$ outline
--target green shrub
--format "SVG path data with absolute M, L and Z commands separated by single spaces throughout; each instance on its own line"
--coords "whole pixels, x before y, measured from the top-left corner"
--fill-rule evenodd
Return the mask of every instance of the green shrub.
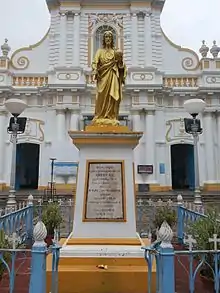
M 213 235 L 216 234 L 220 237 L 220 228 L 219 211 L 215 208 L 209 208 L 206 213 L 206 217 L 202 217 L 195 221 L 190 224 L 187 230 L 187 234 L 190 234 L 196 241 L 196 246 L 198 250 L 214 250 L 214 244 L 209 242 L 209 238 L 213 238 Z M 214 261 L 213 254 L 209 253 L 211 254 L 207 254 L 206 259 L 207 264 L 204 264 L 201 270 L 201 274 L 204 275 L 209 278 L 213 278 L 213 274 L 211 268 L 210 270 L 209 264 L 214 270 Z M 218 242 L 218 249 L 220 249 L 220 245 Z M 200 258 L 199 254 L 197 258 L 201 259 L 201 256 Z
M 42 221 L 45 225 L 46 226 L 48 235 L 52 235 L 54 234 L 54 230 L 58 228 L 62 222 L 63 221 L 59 205 L 58 204 L 53 202 L 54 203 L 50 203 L 43 207 L 42 217 Z
M 154 227 L 159 229 L 165 220 L 168 223 L 171 228 L 176 224 L 177 220 L 176 211 L 171 207 L 166 205 L 166 206 L 161 207 L 157 208 L 154 220 L 153 221 Z

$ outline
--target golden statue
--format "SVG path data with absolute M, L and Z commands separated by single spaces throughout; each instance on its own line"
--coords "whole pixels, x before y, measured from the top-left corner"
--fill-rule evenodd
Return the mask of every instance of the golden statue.
M 123 54 L 121 51 L 114 49 L 114 44 L 113 35 L 111 31 L 105 31 L 103 38 L 103 48 L 98 49 L 96 53 L 92 64 L 93 74 L 97 83 L 97 88 L 95 108 L 95 115 L 92 122 L 92 125 L 113 125 L 111 126 L 119 125 L 118 117 L 119 115 L 119 109 L 120 103 L 122 99 L 122 86 L 126 80 L 127 71 L 126 67 L 123 61 Z

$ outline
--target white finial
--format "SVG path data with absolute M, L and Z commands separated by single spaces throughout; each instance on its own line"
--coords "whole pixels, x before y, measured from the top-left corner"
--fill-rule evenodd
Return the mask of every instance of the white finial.
M 33 205 L 33 196 L 31 193 L 28 197 L 28 204 L 29 206 Z
M 58 201 L 59 206 L 62 206 L 63 202 L 62 198 L 61 200 L 60 198 Z
M 202 45 L 199 51 L 204 59 L 205 58 L 206 58 L 209 51 L 209 48 L 206 46 L 205 41 L 204 39 L 202 42 Z
M 218 235 L 217 234 L 213 234 L 213 238 L 209 238 L 209 243 L 214 243 L 214 250 L 217 251 L 218 249 L 218 243 L 220 243 L 220 239 L 216 237 L 218 237 Z
M 198 243 L 196 241 L 192 236 L 193 235 L 188 235 L 187 238 L 184 239 L 184 243 L 188 244 L 189 246 L 189 251 L 192 251 L 193 247 L 193 243 L 194 244 Z
M 7 57 L 9 52 L 10 52 L 11 49 L 8 44 L 8 40 L 6 37 L 5 42 L 1 47 L 2 53 L 4 58 L 5 57 L 6 58 Z
M 163 248 L 171 248 L 173 247 L 171 243 L 171 242 L 173 238 L 173 232 L 171 228 L 167 222 L 165 221 L 164 221 L 160 228 L 158 232 L 158 239 L 163 242 L 159 245 Z
M 181 194 L 178 194 L 177 197 L 177 204 L 179 205 L 183 205 L 183 198 Z
M 39 206 L 42 206 L 43 201 L 44 200 L 40 199 L 38 201 Z
M 72 206 L 73 202 L 73 200 L 71 199 L 68 200 L 69 206 Z
M 142 206 L 143 205 L 143 201 L 140 197 L 140 199 L 138 199 L 137 204 L 138 206 Z
M 40 246 L 45 245 L 44 239 L 45 239 L 47 235 L 47 231 L 46 227 L 42 221 L 38 221 L 38 222 L 35 226 L 33 232 L 33 236 L 35 241 L 34 245 Z
M 213 56 L 213 58 L 217 58 L 220 51 L 220 47 L 217 46 L 216 41 L 213 41 L 213 45 L 210 51 L 210 52 Z

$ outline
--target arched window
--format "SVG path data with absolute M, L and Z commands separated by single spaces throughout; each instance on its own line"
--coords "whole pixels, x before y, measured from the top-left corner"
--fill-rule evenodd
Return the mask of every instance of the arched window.
M 113 33 L 114 43 L 115 47 L 117 47 L 117 43 L 116 45 L 117 39 L 117 34 L 114 28 L 108 25 L 103 25 L 101 26 L 97 29 L 95 33 L 94 46 L 94 51 L 93 49 L 94 55 L 97 50 L 97 49 L 102 48 L 102 46 L 103 36 L 106 31 L 111 31 Z

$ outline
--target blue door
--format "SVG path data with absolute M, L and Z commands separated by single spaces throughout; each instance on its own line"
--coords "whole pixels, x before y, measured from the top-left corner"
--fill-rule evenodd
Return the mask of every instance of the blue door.
M 17 145 L 16 164 L 16 173 L 15 188 L 16 190 L 23 189 L 30 189 L 28 190 L 36 189 L 38 188 L 39 168 L 39 156 L 40 148 L 38 144 L 26 143 L 22 143 Z
M 172 180 L 172 188 L 178 190 L 182 190 L 187 189 L 194 190 L 195 182 L 194 161 L 194 154 L 193 145 L 185 144 L 178 144 L 176 145 L 172 145 L 171 148 L 171 158 Z
M 193 145 L 187 145 L 187 164 L 186 168 L 187 180 L 189 185 L 189 189 L 192 190 L 194 190 L 195 186 L 195 180 L 194 163 L 194 150 Z

